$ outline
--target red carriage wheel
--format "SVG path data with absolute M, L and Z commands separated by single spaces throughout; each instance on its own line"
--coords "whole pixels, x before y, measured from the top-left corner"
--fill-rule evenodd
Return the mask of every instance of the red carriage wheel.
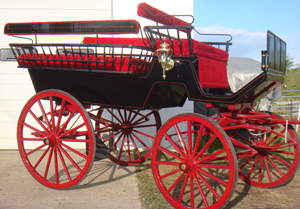
M 228 203 L 235 189 L 237 178 L 237 161 L 234 149 L 227 135 L 220 126 L 210 119 L 204 116 L 196 114 L 181 114 L 170 119 L 163 125 L 157 134 L 152 150 L 152 165 L 153 175 L 157 185 L 164 197 L 176 208 L 222 208 Z
M 160 117 L 158 111 L 147 111 L 112 108 L 101 108 L 98 110 L 96 124 L 96 134 L 101 141 L 107 146 L 110 158 L 112 161 L 122 165 L 133 165 L 144 162 L 151 154 L 151 150 L 155 135 L 161 125 Z
M 61 189 L 68 188 L 80 182 L 88 173 L 92 166 L 95 154 L 95 137 L 90 119 L 81 103 L 73 96 L 65 92 L 58 90 L 47 90 L 36 94 L 27 102 L 22 111 L 19 118 L 17 132 L 17 137 L 20 155 L 26 167 L 33 177 L 45 186 L 56 189 Z M 89 148 L 88 154 L 85 153 L 85 147 L 88 142 Z
M 279 123 L 271 123 L 265 125 L 271 129 L 266 133 L 258 133 L 243 129 L 244 130 L 234 130 L 231 135 L 236 139 L 246 144 L 258 152 L 255 154 L 243 157 L 243 150 L 237 151 L 237 155 L 239 159 L 239 166 L 240 176 L 245 182 L 258 187 L 275 187 L 287 184 L 292 180 L 299 165 L 299 140 L 297 134 L 292 125 L 288 125 L 286 130 L 286 125 Z M 283 118 L 275 114 L 270 114 L 272 120 L 282 120 Z

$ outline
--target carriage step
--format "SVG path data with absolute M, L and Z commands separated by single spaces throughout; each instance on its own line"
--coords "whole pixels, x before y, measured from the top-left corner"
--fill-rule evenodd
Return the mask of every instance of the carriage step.
M 95 157 L 94 161 L 97 161 L 105 159 L 110 157 L 109 150 L 109 149 L 102 141 L 97 135 L 96 138 L 96 150 Z M 89 149 L 89 145 L 87 142 L 86 147 L 86 152 L 88 156 Z
M 96 148 L 95 161 L 97 161 L 108 158 L 110 157 L 109 150 L 109 149 L 97 135 L 96 138 Z

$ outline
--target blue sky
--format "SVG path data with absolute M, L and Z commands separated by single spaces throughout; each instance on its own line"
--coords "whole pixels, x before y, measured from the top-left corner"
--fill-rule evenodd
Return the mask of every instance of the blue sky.
M 293 59 L 295 64 L 300 64 L 300 0 L 294 0 L 225 0 L 194 0 L 194 15 L 195 19 L 194 26 L 199 32 L 206 33 L 228 33 L 233 36 L 232 45 L 229 51 L 229 56 L 235 56 L 248 57 L 260 60 L 260 51 L 266 49 L 266 33 L 268 29 L 288 43 L 287 44 L 287 52 Z M 196 35 L 195 39 L 201 40 L 202 37 Z

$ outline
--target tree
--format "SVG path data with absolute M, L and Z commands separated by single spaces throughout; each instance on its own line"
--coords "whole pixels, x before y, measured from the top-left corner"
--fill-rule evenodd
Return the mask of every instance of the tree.
M 282 90 L 300 90 L 300 84 L 299 80 L 300 76 L 300 69 L 299 67 L 295 67 L 294 60 L 293 62 L 293 57 L 291 57 L 288 55 L 287 54 L 286 61 L 286 73 L 284 83 L 282 86 Z
M 294 64 L 293 57 L 290 57 L 288 54 L 286 57 L 286 69 L 287 71 L 293 68 L 294 66 Z

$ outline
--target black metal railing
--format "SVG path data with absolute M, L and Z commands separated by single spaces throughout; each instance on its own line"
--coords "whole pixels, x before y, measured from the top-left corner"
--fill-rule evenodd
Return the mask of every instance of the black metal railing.
M 83 70 L 92 72 L 109 71 L 127 73 L 146 73 L 153 58 L 153 51 L 150 47 L 127 45 L 95 44 L 10 44 L 11 49 L 19 64 L 19 67 L 32 68 L 45 68 L 58 69 L 79 70 Z

